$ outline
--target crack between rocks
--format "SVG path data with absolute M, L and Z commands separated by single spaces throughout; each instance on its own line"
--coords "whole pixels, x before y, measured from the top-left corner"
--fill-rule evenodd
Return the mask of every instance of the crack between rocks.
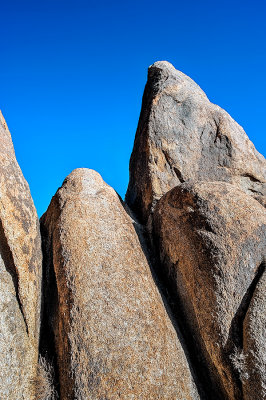
M 190 366 L 193 378 L 198 390 L 199 395 L 201 400 L 223 400 L 227 399 L 226 395 L 222 387 L 219 383 L 218 377 L 214 375 L 214 367 L 212 372 L 210 371 L 208 362 L 200 346 L 198 338 L 195 337 L 195 332 L 193 332 L 187 320 L 186 313 L 182 305 L 182 302 L 175 290 L 168 281 L 167 277 L 163 276 L 158 273 L 160 281 L 163 287 L 163 291 L 175 320 L 176 327 L 175 328 L 178 333 L 179 331 L 179 340 L 181 341 L 188 363 Z
M 195 367 L 193 357 L 191 357 L 189 346 L 187 346 L 187 340 L 182 329 L 180 322 L 176 317 L 173 306 L 173 300 L 168 292 L 168 288 L 159 272 L 160 268 L 158 267 L 160 263 L 153 238 L 152 220 L 151 216 L 146 226 L 141 224 L 134 213 L 129 207 L 119 196 L 120 202 L 127 213 L 132 219 L 134 228 L 139 240 L 139 242 L 149 266 L 153 280 L 160 294 L 163 305 L 175 331 L 183 350 L 193 379 L 201 400 L 211 400 L 212 398 L 206 392 L 205 388 L 199 378 Z M 225 400 L 218 395 L 214 398 L 217 400 Z
M 195 350 L 192 337 L 188 332 L 188 327 L 184 320 L 180 318 L 180 310 L 176 313 L 175 301 L 171 295 L 171 289 L 168 290 L 168 286 L 165 281 L 163 276 L 161 276 L 159 272 L 160 268 L 158 267 L 159 263 L 157 253 L 151 232 L 152 231 L 152 227 L 141 225 L 134 217 L 134 227 L 139 239 L 143 251 L 148 262 L 153 279 L 161 296 L 164 307 L 175 330 L 179 341 L 182 347 L 192 376 L 199 395 L 200 400 L 211 400 L 215 398 L 217 400 L 224 400 L 223 396 L 219 394 L 219 388 L 213 390 L 210 386 L 210 376 L 206 368 L 201 364 L 201 360 L 196 362 L 194 354 Z M 208 375 L 204 381 L 201 375 L 205 375 L 201 371 L 202 367 Z M 125 210 L 129 213 L 129 210 Z M 132 211 L 131 213 L 130 212 L 132 218 Z
M 52 367 L 54 372 L 53 377 L 53 386 L 60 399 L 60 384 L 59 373 L 58 356 L 55 343 L 55 335 L 53 330 L 51 318 L 54 318 L 54 308 L 56 304 L 58 296 L 58 291 L 56 278 L 53 263 L 53 254 L 52 247 L 49 252 L 47 252 L 48 233 L 40 220 L 40 228 L 42 244 L 43 261 L 42 276 L 41 308 L 40 329 L 39 354 L 45 358 Z M 51 236 L 50 240 L 52 244 L 53 239 Z

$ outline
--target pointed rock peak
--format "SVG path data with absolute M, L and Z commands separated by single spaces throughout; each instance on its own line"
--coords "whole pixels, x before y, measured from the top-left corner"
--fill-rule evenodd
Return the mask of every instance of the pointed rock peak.
M 157 201 L 172 188 L 184 182 L 191 181 L 222 181 L 231 183 L 254 197 L 263 204 L 265 203 L 266 186 L 265 188 L 266 164 L 264 157 L 257 152 L 242 128 L 233 120 L 227 112 L 209 101 L 206 95 L 194 81 L 165 61 L 158 61 L 149 67 L 148 78 L 143 97 L 141 112 L 130 162 L 130 179 L 126 197 L 126 202 L 142 222 L 146 222 L 153 211 Z

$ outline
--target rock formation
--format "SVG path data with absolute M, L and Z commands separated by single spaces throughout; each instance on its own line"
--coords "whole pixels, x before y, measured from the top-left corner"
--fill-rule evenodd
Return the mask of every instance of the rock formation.
M 58 360 L 61 393 L 60 400 L 77 399 L 81 400 L 94 399 L 143 399 L 185 400 L 199 399 L 185 354 L 155 283 L 145 255 L 139 240 L 138 224 L 128 214 L 122 201 L 111 187 L 104 183 L 100 175 L 91 170 L 79 169 L 71 173 L 53 198 L 48 210 L 41 220 L 45 243 L 46 276 L 54 277 L 56 284 L 50 281 L 46 282 L 47 286 L 55 286 L 54 302 L 48 311 L 55 338 L 55 344 Z
M 254 199 L 232 185 L 224 182 L 200 182 L 192 184 L 186 183 L 179 185 L 163 196 L 156 206 L 153 217 L 154 237 L 159 249 L 161 265 L 171 288 L 173 297 L 182 311 L 182 322 L 192 334 L 198 354 L 202 355 L 206 368 L 212 372 L 213 383 L 222 395 L 222 399 L 247 399 L 259 400 L 263 398 L 258 388 L 265 387 L 265 371 L 263 365 L 265 354 L 265 331 L 265 315 L 259 313 L 265 305 L 262 295 L 266 255 L 266 210 Z M 249 393 L 243 397 L 242 385 L 246 386 L 246 382 L 256 380 L 256 385 L 248 384 Z M 260 323 L 255 329 L 254 323 Z M 245 388 L 244 394 L 248 393 Z
M 130 162 L 130 179 L 126 197 L 127 203 L 143 222 L 146 222 L 157 201 L 168 191 L 181 183 L 188 181 L 225 181 L 233 184 L 265 203 L 266 185 L 265 186 L 266 166 L 264 157 L 257 152 L 242 128 L 223 110 L 210 102 L 205 94 L 195 82 L 167 62 L 157 62 L 149 68 L 148 78 L 143 97 L 142 107 L 133 150 Z
M 10 134 L 2 114 L 0 112 L 0 138 L 1 142 L 0 151 L 0 233 L 0 315 L 0 398 L 11 400 L 28 400 L 35 399 L 34 387 L 37 371 L 40 317 L 41 281 L 41 267 L 42 263 L 41 244 L 38 219 L 28 186 L 17 163 Z
M 133 151 L 130 162 L 130 181 L 124 203 L 113 189 L 104 182 L 98 173 L 87 169 L 75 169 L 65 180 L 53 198 L 48 209 L 41 219 L 42 250 L 38 220 L 28 186 L 17 163 L 10 134 L 3 118 L 0 114 L 0 349 L 0 399 L 12 400 L 266 400 L 266 344 L 265 297 L 266 231 L 265 196 L 266 160 L 256 150 L 241 127 L 223 110 L 210 102 L 198 85 L 167 62 L 156 62 L 149 69 Z

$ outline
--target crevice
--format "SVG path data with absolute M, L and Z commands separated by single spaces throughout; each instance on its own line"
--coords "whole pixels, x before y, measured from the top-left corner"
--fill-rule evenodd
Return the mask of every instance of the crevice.
M 165 295 L 171 308 L 171 310 L 184 342 L 183 348 L 186 348 L 185 353 L 190 366 L 193 372 L 192 374 L 198 390 L 201 400 L 223 400 L 227 399 L 225 391 L 221 384 L 215 367 L 212 363 L 211 359 L 207 360 L 205 355 L 203 353 L 200 338 L 197 338 L 190 325 L 187 319 L 186 310 L 184 309 L 182 301 L 173 284 L 171 285 L 169 277 L 163 276 L 163 273 L 158 273 L 159 276 L 164 288 L 163 290 Z
M 199 353 L 193 345 L 194 341 L 193 334 L 189 332 L 189 328 L 186 323 L 184 325 L 185 318 L 181 317 L 180 308 L 180 302 L 175 299 L 171 294 L 171 289 L 162 272 L 160 266 L 160 262 L 158 257 L 158 253 L 154 244 L 152 236 L 151 219 L 148 223 L 147 227 L 139 223 L 139 222 L 134 214 L 127 204 L 123 202 L 119 195 L 121 203 L 128 214 L 133 220 L 133 225 L 137 235 L 144 254 L 149 265 L 153 280 L 161 296 L 164 307 L 175 330 L 179 341 L 183 349 L 191 374 L 196 386 L 201 400 L 225 400 L 225 397 L 220 394 L 221 390 L 217 384 L 217 390 L 212 390 L 212 386 L 210 384 L 212 378 L 203 364 L 203 360 Z M 203 374 L 206 379 L 201 379 Z
M 52 366 L 54 372 L 53 376 L 54 380 L 53 384 L 56 392 L 60 397 L 59 370 L 53 325 L 54 321 L 55 310 L 57 306 L 58 298 L 58 292 L 55 274 L 53 267 L 53 252 L 49 245 L 52 241 L 52 238 L 49 238 L 47 230 L 42 223 L 40 225 L 42 242 L 43 262 L 41 306 L 40 331 L 39 354 L 46 359 L 48 363 Z
M 22 316 L 24 321 L 27 334 L 28 335 L 29 335 L 29 331 L 26 317 L 24 311 L 24 310 L 20 297 L 19 290 L 18 271 L 16 266 L 14 260 L 12 252 L 8 243 L 7 237 L 6 237 L 3 225 L 1 219 L 0 222 L 0 253 L 7 271 L 11 276 L 14 285 L 16 296 L 17 302 Z
M 175 167 L 173 167 L 173 170 L 176 176 L 182 184 L 183 183 L 185 182 L 185 179 L 184 179 L 182 174 L 180 170 Z
M 173 310 L 173 304 L 172 299 L 166 285 L 164 285 L 163 279 L 159 276 L 158 271 L 158 261 L 154 251 L 153 246 L 150 235 L 147 228 L 135 222 L 134 227 L 137 234 L 144 254 L 148 262 L 153 279 L 156 286 L 159 291 L 166 312 L 176 332 L 179 341 L 181 345 L 193 379 L 198 391 L 201 400 L 208 400 L 212 398 L 207 396 L 206 395 L 205 388 L 201 385 L 196 372 L 194 362 L 192 358 L 188 347 L 186 341 L 184 334 L 177 318 Z M 218 400 L 223 400 L 218 397 L 215 398 Z
M 250 188 L 248 188 L 249 191 L 257 195 L 259 195 L 263 196 L 263 193 L 257 190 Z
M 245 174 L 240 175 L 243 177 L 245 177 L 249 179 L 253 182 L 262 183 L 262 182 L 251 174 L 247 173 Z

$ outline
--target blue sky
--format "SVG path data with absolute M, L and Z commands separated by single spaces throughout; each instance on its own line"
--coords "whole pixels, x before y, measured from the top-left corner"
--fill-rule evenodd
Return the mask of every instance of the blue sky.
M 110 185 L 123 197 L 128 183 L 128 165 L 139 115 L 148 66 L 158 60 L 168 60 L 177 68 L 193 78 L 207 94 L 210 100 L 226 109 L 243 127 L 260 152 L 266 154 L 265 124 L 266 94 L 266 4 L 264 0 L 220 1 L 140 1 L 40 0 L 28 1 L 0 0 L 1 21 L 0 26 L 1 47 L 0 78 L 1 91 L 0 106 L 11 131 L 18 161 L 29 184 L 39 216 L 45 211 L 53 195 L 64 179 L 76 167 L 87 167 L 97 170 Z

